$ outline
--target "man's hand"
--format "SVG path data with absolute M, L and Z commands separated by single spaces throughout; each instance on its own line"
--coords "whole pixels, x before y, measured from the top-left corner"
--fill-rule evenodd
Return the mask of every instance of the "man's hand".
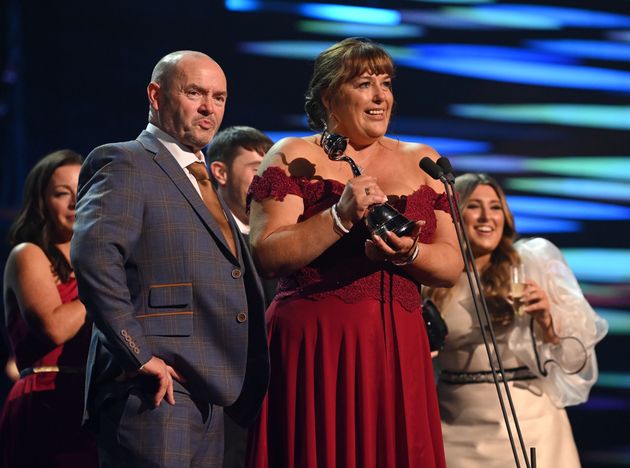
M 152 401 L 157 408 L 165 397 L 167 403 L 174 405 L 175 403 L 173 387 L 173 378 L 181 383 L 185 381 L 185 379 L 175 371 L 175 369 L 168 365 L 160 358 L 154 356 L 138 370 L 138 374 L 156 377 L 159 383 L 159 386 Z

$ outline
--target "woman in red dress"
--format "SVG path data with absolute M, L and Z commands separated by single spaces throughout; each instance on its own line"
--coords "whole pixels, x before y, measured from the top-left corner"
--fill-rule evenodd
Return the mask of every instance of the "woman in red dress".
M 276 297 L 267 312 L 272 371 L 269 393 L 258 422 L 250 434 L 248 466 L 316 468 L 329 467 L 444 467 L 444 455 L 428 340 L 422 316 L 419 289 L 421 284 L 451 286 L 463 267 L 442 186 L 421 172 L 417 164 L 426 155 L 435 160 L 439 155 L 426 145 L 408 143 L 385 137 L 393 104 L 392 83 L 394 69 L 390 56 L 379 46 L 367 39 L 349 38 L 331 47 L 318 56 L 305 103 L 310 125 L 322 133 L 304 138 L 287 138 L 278 142 L 267 154 L 251 186 L 251 242 L 258 265 L 266 275 L 280 278 Z M 370 206 L 386 202 L 416 223 L 410 235 L 370 235 L 364 221 Z M 360 166 L 362 175 L 356 176 L 347 162 L 330 159 L 321 144 L 332 132 L 349 138 L 345 153 Z
M 7 332 L 20 375 L 7 397 L 0 418 L 0 465 L 4 467 L 98 467 L 95 443 L 91 436 L 81 428 L 83 405 L 84 372 L 91 331 L 84 307 L 77 298 L 77 286 L 69 259 L 70 242 L 73 231 L 76 195 L 81 156 L 71 150 L 62 150 L 48 155 L 36 164 L 26 179 L 23 206 L 10 230 L 10 241 L 13 248 L 5 266 L 3 294 Z

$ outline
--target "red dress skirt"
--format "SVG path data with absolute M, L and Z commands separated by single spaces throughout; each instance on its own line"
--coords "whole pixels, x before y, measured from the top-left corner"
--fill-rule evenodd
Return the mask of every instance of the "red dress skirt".
M 88 326 L 83 327 L 77 335 L 60 347 L 46 342 L 30 329 L 19 313 L 9 318 L 8 332 L 19 370 L 47 366 L 58 366 L 73 372 L 56 372 L 34 373 L 20 378 L 13 386 L 6 400 L 0 416 L 0 466 L 9 468 L 36 468 L 40 467 L 61 468 L 98 468 L 96 446 L 93 437 L 81 427 L 82 420 L 85 373 L 81 371 L 85 366 L 91 331 Z M 57 285 L 63 304 L 77 298 L 76 280 Z
M 389 264 L 372 262 L 364 258 L 363 245 L 367 233 L 358 226 L 309 266 L 280 281 L 276 298 L 267 311 L 267 319 L 271 364 L 271 383 L 258 421 L 250 432 L 248 466 L 257 468 L 408 467 L 445 467 L 440 421 L 427 336 L 421 313 L 418 286 L 399 269 Z M 250 193 L 258 201 L 270 196 L 280 199 L 290 193 L 304 198 L 306 218 L 337 201 L 344 187 L 337 181 L 319 181 L 312 183 L 304 178 L 288 178 L 280 169 L 271 167 L 253 182 Z M 443 208 L 441 198 L 428 186 L 406 197 L 390 198 L 390 203 L 411 218 L 426 220 L 421 241 L 429 243 L 437 225 L 434 210 Z

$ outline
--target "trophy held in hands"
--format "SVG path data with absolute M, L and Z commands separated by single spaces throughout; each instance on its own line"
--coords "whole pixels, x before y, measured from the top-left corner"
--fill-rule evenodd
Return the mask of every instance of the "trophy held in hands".
M 414 228 L 415 223 L 409 220 L 389 204 L 384 203 L 372 205 L 369 209 L 366 219 L 366 223 L 370 232 L 377 235 L 387 242 L 387 232 L 390 231 L 401 237 L 411 234 Z M 357 177 L 361 175 L 361 170 L 352 158 L 345 154 L 348 142 L 348 138 L 341 135 L 329 133 L 325 129 L 322 134 L 321 145 L 324 150 L 330 159 L 336 161 L 346 161 L 350 166 L 354 176 Z

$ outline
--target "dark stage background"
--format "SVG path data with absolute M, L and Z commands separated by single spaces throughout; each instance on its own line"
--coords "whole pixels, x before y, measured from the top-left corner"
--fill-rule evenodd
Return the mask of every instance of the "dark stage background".
M 164 54 L 177 49 L 195 49 L 208 53 L 222 65 L 228 78 L 229 96 L 224 125 L 251 125 L 269 133 L 274 139 L 307 131 L 303 114 L 303 96 L 316 54 L 335 41 L 348 36 L 368 36 L 387 46 L 399 67 L 395 85 L 397 108 L 390 134 L 427 143 L 449 158 L 457 172 L 488 171 L 505 185 L 521 234 L 546 236 L 562 248 L 592 305 L 610 322 L 610 333 L 597 348 L 601 375 L 588 403 L 568 409 L 584 467 L 630 466 L 630 371 L 628 366 L 630 323 L 630 54 L 630 0 L 499 2 L 489 0 L 363 1 L 340 3 L 261 1 L 216 1 L 54 2 L 5 0 L 2 7 L 2 72 L 0 88 L 1 181 L 0 190 L 0 234 L 4 237 L 21 198 L 22 181 L 37 159 L 52 151 L 69 146 L 85 155 L 94 147 L 107 142 L 134 139 L 146 124 L 148 106 L 145 90 L 153 66 Z M 3 242 L 0 260 L 4 263 L 8 249 Z

